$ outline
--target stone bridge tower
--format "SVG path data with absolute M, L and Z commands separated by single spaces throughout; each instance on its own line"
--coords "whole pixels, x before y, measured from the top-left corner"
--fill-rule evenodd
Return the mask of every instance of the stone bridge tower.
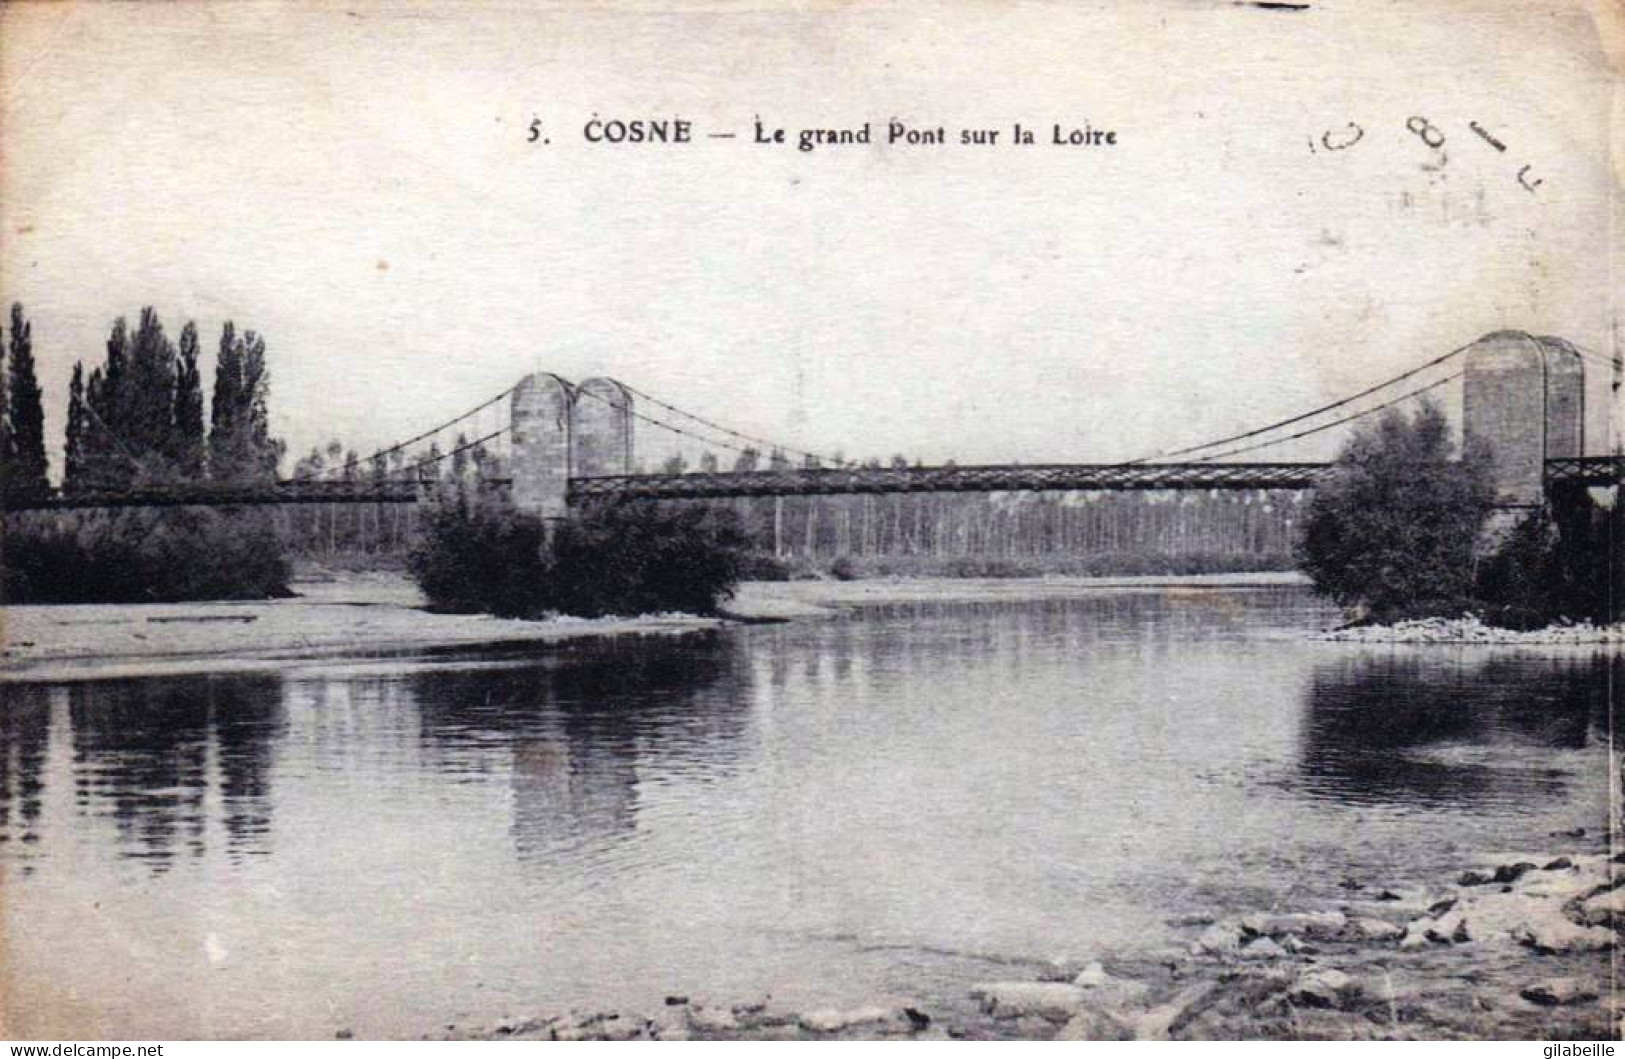
M 512 500 L 517 509 L 549 519 L 563 518 L 566 513 L 566 491 L 570 477 L 631 474 L 633 463 L 633 398 L 627 387 L 607 378 L 588 379 L 578 387 L 551 373 L 536 373 L 523 378 L 511 396 L 511 450 Z
M 1497 513 L 1491 533 L 1503 530 L 1545 502 L 1545 461 L 1550 458 L 1575 457 L 1584 453 L 1584 362 L 1573 346 L 1561 338 L 1532 336 L 1520 331 L 1501 331 L 1484 336 L 1465 353 L 1463 400 L 1464 449 L 1484 448 L 1492 461 Z

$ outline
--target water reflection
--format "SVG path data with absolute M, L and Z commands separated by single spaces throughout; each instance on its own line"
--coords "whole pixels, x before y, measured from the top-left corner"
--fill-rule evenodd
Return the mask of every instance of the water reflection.
M 499 670 L 426 669 L 412 675 L 409 685 L 420 716 L 420 737 L 434 759 L 484 773 L 506 763 L 513 794 L 512 834 L 522 861 L 565 847 L 604 846 L 635 828 L 640 786 L 657 775 L 701 772 L 713 778 L 728 775 L 738 758 L 750 704 L 749 671 L 737 640 L 710 634 L 663 641 L 624 641 L 566 649 L 538 665 Z
M 0 687 L 0 843 L 32 846 L 41 840 L 38 828 L 45 782 L 43 773 L 49 746 L 50 693 L 44 686 Z M 25 872 L 32 866 L 24 863 Z
M 1360 803 L 1382 802 L 1469 809 L 1491 802 L 1510 807 L 1539 804 L 1564 792 L 1571 774 L 1551 751 L 1579 751 L 1606 739 L 1607 689 L 1621 677 L 1621 657 L 1592 656 L 1566 659 L 1523 655 L 1397 651 L 1359 654 L 1315 666 L 1307 690 L 1299 775 L 1311 796 Z
M 281 680 L 273 676 L 217 675 L 150 680 L 127 680 L 75 684 L 68 687 L 75 802 L 79 814 L 112 820 L 117 829 L 121 856 L 148 861 L 162 872 L 178 854 L 202 855 L 207 848 L 209 805 L 215 802 L 227 853 L 234 857 L 267 852 L 272 804 L 269 778 L 274 746 L 283 729 Z

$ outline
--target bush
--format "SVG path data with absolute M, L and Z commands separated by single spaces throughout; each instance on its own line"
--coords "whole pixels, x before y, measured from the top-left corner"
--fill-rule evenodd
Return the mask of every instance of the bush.
M 1492 503 L 1487 464 L 1480 454 L 1470 453 L 1460 461 L 1452 461 L 1447 422 L 1437 405 L 1427 401 L 1412 417 L 1389 410 L 1375 425 L 1358 430 L 1337 459 L 1331 477 L 1313 493 L 1299 546 L 1300 561 L 1316 590 L 1379 621 L 1463 613 L 1473 602 L 1475 548 Z
M 505 503 L 470 503 L 464 496 L 444 496 L 430 509 L 408 560 L 409 570 L 434 610 L 458 613 L 491 613 L 505 617 L 532 617 L 549 609 L 551 569 L 546 523 L 539 518 L 522 514 Z
M 1476 588 L 1481 615 L 1488 623 L 1511 628 L 1535 628 L 1561 621 L 1587 621 L 1601 625 L 1621 619 L 1624 606 L 1614 582 L 1625 560 L 1621 552 L 1621 510 L 1618 503 L 1608 510 L 1597 506 L 1584 491 L 1555 499 L 1553 510 L 1536 511 L 1520 522 L 1479 570 Z
M 430 514 L 409 562 L 412 573 L 434 609 L 536 619 L 550 613 L 594 616 L 672 611 L 713 614 L 747 570 L 747 541 L 730 510 L 696 505 L 610 504 L 583 509 L 551 528 L 540 518 L 515 511 L 506 501 L 487 499 L 475 504 L 456 496 L 442 498 Z
M 290 567 L 280 542 L 263 511 L 188 507 L 158 509 L 144 508 L 76 513 L 17 515 L 7 519 L 0 561 L 4 601 L 9 604 L 126 603 L 261 599 L 289 596 Z
M 662 505 L 627 501 L 590 507 L 560 524 L 552 543 L 552 590 L 557 611 L 584 616 L 680 611 L 699 614 L 714 613 L 722 600 L 731 597 L 745 567 L 749 542 L 731 509 L 689 504 Z

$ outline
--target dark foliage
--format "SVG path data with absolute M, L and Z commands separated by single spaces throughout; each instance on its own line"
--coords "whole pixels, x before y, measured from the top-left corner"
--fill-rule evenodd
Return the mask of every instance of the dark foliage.
M 171 428 L 168 437 L 169 458 L 176 471 L 184 478 L 196 480 L 202 476 L 205 460 L 204 408 L 199 365 L 199 346 L 196 325 L 189 321 L 183 328 L 179 342 L 172 407 Z
M 428 513 L 408 561 L 412 575 L 434 609 L 459 613 L 490 613 L 505 617 L 537 616 L 548 609 L 551 568 L 546 522 L 517 512 L 509 504 L 474 503 L 461 494 L 442 497 Z
M 1555 499 L 1551 509 L 1533 513 L 1519 523 L 1480 569 L 1476 589 L 1484 621 L 1509 628 L 1536 628 L 1560 621 L 1605 624 L 1625 616 L 1615 579 L 1625 560 L 1621 507 L 1601 508 L 1582 491 Z
M 3 411 L 8 421 L 9 460 L 4 483 L 8 496 L 41 496 L 49 489 L 47 460 L 44 441 L 44 417 L 41 391 L 37 378 L 32 347 L 32 329 L 21 304 L 12 304 L 10 312 L 9 346 L 7 360 L 7 404 Z
M 680 503 L 669 507 L 635 502 L 592 507 L 560 524 L 552 543 L 554 592 L 561 612 L 588 616 L 679 611 L 702 614 L 714 612 L 723 599 L 730 597 L 743 569 L 749 544 L 731 509 Z
M 614 504 L 586 509 L 551 528 L 541 519 L 515 511 L 508 503 L 489 497 L 472 501 L 461 489 L 444 493 L 427 521 L 410 561 L 412 573 L 435 609 L 533 618 L 552 613 L 592 616 L 679 611 L 710 614 L 733 589 L 747 565 L 747 541 L 730 511 L 694 505 Z
M 76 491 L 84 487 L 87 471 L 87 433 L 89 427 L 86 403 L 83 364 L 76 362 L 71 374 L 65 433 L 63 489 L 68 492 Z
M 119 603 L 274 598 L 288 595 L 289 568 L 278 539 L 262 512 L 191 508 L 168 508 L 15 516 L 7 520 L 0 560 L 4 602 L 8 604 Z
M 1300 562 L 1316 590 L 1379 621 L 1434 615 L 1458 615 L 1473 602 L 1475 545 L 1492 504 L 1486 461 L 1477 453 L 1453 461 L 1446 419 L 1438 407 L 1429 401 L 1410 417 L 1397 410 L 1386 413 L 1375 425 L 1359 430 L 1340 454 L 1333 475 L 1312 497 L 1299 546 Z
M 264 338 L 251 330 L 238 335 L 232 321 L 223 326 L 217 359 L 207 445 L 210 476 L 221 481 L 252 481 L 273 478 L 284 447 L 281 442 L 270 437 L 267 401 L 269 381 Z

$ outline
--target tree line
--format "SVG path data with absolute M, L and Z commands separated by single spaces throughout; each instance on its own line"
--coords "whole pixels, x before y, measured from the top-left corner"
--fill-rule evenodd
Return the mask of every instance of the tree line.
M 114 320 L 100 362 L 75 362 L 70 380 L 63 452 L 62 490 L 68 494 L 202 480 L 249 482 L 275 479 L 283 447 L 269 432 L 269 381 L 263 337 L 225 323 L 218 346 L 211 401 L 205 406 L 197 326 L 189 321 L 172 341 L 154 308 L 142 308 L 133 331 L 124 316 Z M 291 569 L 285 558 L 285 543 L 272 518 L 258 509 L 187 507 L 13 512 L 5 516 L 5 555 L 0 570 L 0 595 L 8 604 L 134 602 L 262 598 L 286 595 Z M 45 496 L 50 488 L 40 393 L 32 353 L 32 328 L 20 305 L 13 305 L 0 378 L 0 467 L 7 498 Z
M 201 480 L 241 483 L 274 480 L 285 446 L 270 435 L 268 411 L 269 378 L 263 337 L 251 330 L 238 332 L 233 321 L 224 322 L 218 345 L 211 399 L 206 424 L 196 322 L 186 322 L 177 342 L 168 336 L 154 308 L 142 308 L 133 335 L 123 315 L 114 320 L 102 361 L 86 375 L 83 361 L 75 363 L 70 381 L 64 451 L 63 490 L 68 493 Z

